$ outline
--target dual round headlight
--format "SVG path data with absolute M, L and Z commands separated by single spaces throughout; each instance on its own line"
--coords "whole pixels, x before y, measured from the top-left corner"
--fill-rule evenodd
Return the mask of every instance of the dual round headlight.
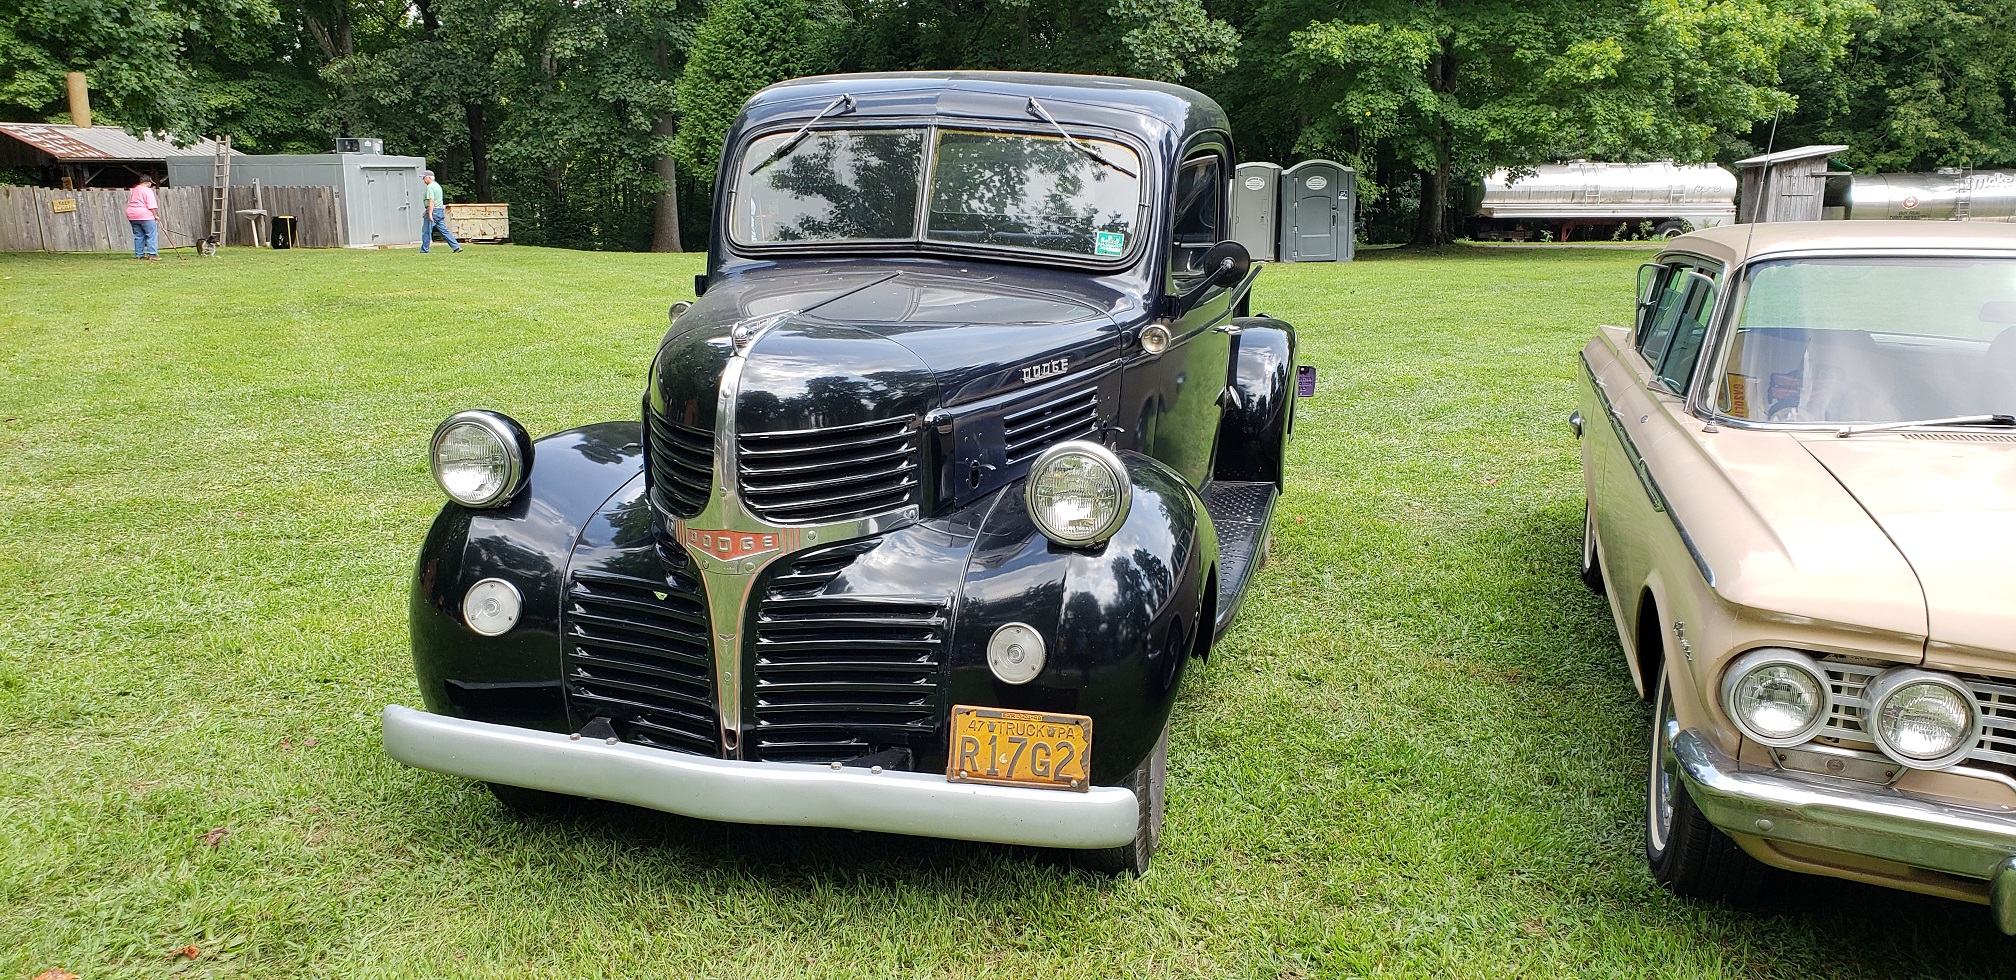
M 1971 690 L 1956 677 L 1915 668 L 1894 668 L 1872 678 L 1863 689 L 1860 722 L 1868 735 L 1886 755 L 1908 768 L 1943 769 L 1962 760 L 1980 738 L 1980 713 Z M 1767 648 L 1748 652 L 1731 663 L 1722 678 L 1723 707 L 1747 738 L 1774 748 L 1809 742 L 1825 726 L 1833 708 L 1832 689 L 1822 668 L 1812 657 L 1794 650 Z
M 1055 543 L 1073 547 L 1090 547 L 1106 541 L 1123 523 L 1131 505 L 1131 487 L 1124 464 L 1112 451 L 1092 442 L 1070 441 L 1046 449 L 1032 462 L 1026 482 L 1026 506 L 1035 526 Z
M 528 434 L 515 420 L 496 412 L 477 410 L 453 414 L 436 428 L 430 444 L 430 462 L 434 479 L 454 502 L 469 508 L 498 507 L 508 502 L 523 485 L 532 460 L 532 445 Z
M 1979 739 L 1980 723 L 1974 695 L 1955 677 L 1914 668 L 1898 668 L 1879 675 L 1863 689 L 1867 710 L 1862 722 L 1882 750 L 1898 762 L 1912 768 L 1941 769 L 1963 760 Z
M 1825 724 L 1831 705 L 1831 692 L 1824 673 L 1811 657 L 1794 650 L 1766 648 L 1748 652 L 1731 663 L 1723 675 L 1722 693 L 1723 707 L 1748 738 L 1774 748 L 1794 745 L 1809 741 Z

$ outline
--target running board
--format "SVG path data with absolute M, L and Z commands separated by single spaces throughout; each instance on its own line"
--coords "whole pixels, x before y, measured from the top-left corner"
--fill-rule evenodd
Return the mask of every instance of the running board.
M 1276 485 L 1269 482 L 1240 482 L 1214 481 L 1204 490 L 1204 502 L 1217 533 L 1219 545 L 1219 581 L 1213 639 L 1221 637 L 1234 621 L 1252 574 L 1264 563 L 1271 540 L 1270 521 L 1279 494 Z

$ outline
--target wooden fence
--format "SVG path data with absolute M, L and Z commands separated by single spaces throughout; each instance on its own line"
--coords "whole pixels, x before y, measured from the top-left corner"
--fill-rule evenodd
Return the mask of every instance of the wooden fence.
M 129 191 L 112 189 L 70 190 L 0 185 L 0 251 L 129 251 L 133 237 L 124 213 Z M 258 197 L 269 214 L 296 216 L 296 232 L 293 243 L 296 247 L 339 247 L 342 243 L 342 227 L 333 186 L 263 187 Z M 188 247 L 209 233 L 211 189 L 203 187 L 158 188 L 161 220 L 160 248 Z M 252 187 L 230 188 L 230 246 L 252 245 L 247 222 L 234 212 L 255 207 Z

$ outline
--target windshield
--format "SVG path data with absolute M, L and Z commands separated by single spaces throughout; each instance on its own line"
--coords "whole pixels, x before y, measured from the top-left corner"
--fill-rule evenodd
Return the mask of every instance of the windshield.
M 993 245 L 1085 256 L 1117 257 L 1127 253 L 1138 215 L 1139 181 L 1060 137 L 947 130 L 938 134 L 927 237 L 940 242 Z M 1078 141 L 1113 163 L 1139 173 L 1139 158 L 1128 147 L 1109 141 L 1082 137 Z
M 1717 379 L 1717 409 L 1730 417 L 1764 422 L 1879 423 L 2016 411 L 2016 259 L 1872 257 L 1771 262 L 1752 268 Z
M 750 244 L 904 240 L 914 237 L 923 132 L 917 129 L 811 131 L 781 159 L 762 165 L 791 135 L 783 132 L 752 140 L 744 154 L 731 233 L 738 242 Z
M 943 129 L 929 131 L 935 158 L 929 188 L 923 187 L 926 130 L 920 129 L 814 130 L 772 162 L 769 157 L 791 137 L 782 132 L 752 140 L 742 152 L 729 237 L 743 245 L 856 242 L 885 243 L 917 240 L 992 247 L 1110 260 L 1131 254 L 1140 217 L 1140 181 L 1114 166 L 1140 172 L 1140 155 L 1118 142 L 1081 136 L 1076 143 L 1056 136 Z M 919 228 L 920 199 L 928 199 L 928 220 Z

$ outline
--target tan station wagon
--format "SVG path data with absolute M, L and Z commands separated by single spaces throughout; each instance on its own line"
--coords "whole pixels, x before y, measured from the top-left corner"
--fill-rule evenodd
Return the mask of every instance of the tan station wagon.
M 1641 271 L 1634 327 L 1603 327 L 1582 352 L 1584 388 L 1570 423 L 1582 440 L 1587 497 L 1582 577 L 1607 595 L 1635 683 L 1654 701 L 1646 851 L 1655 878 L 1678 894 L 1739 901 L 1757 894 L 1769 866 L 1989 904 L 2000 928 L 2016 935 L 2016 223 L 1810 222 L 1722 227 L 1679 237 Z

